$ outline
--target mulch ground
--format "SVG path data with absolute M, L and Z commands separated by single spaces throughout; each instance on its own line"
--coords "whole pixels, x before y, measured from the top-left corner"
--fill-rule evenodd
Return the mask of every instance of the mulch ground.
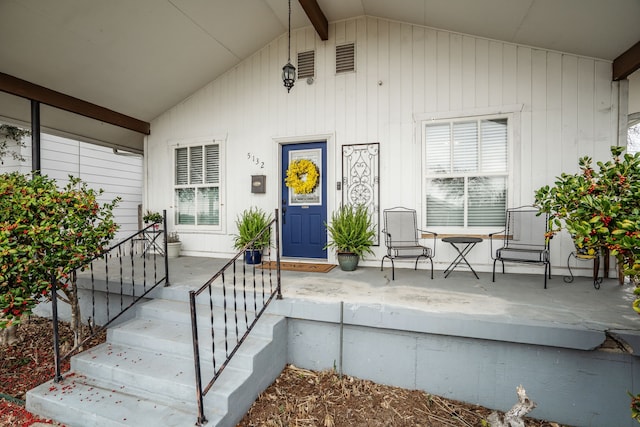
M 52 421 L 35 416 L 24 409 L 24 402 L 27 391 L 53 378 L 55 373 L 53 350 L 53 335 L 51 320 L 38 317 L 31 317 L 18 326 L 17 336 L 18 340 L 15 344 L 0 346 L 0 393 L 7 398 L 0 399 L 0 426 L 28 427 L 36 423 L 52 424 L 59 425 Z M 62 348 L 70 348 L 73 341 L 73 334 L 68 324 L 59 322 L 59 335 Z M 93 339 L 87 347 L 93 346 L 104 341 L 106 334 L 102 333 Z M 61 368 L 62 372 L 68 371 L 70 367 L 69 359 L 62 362 Z
M 289 365 L 269 388 L 264 391 L 238 425 L 240 427 L 309 427 L 314 426 L 325 427 L 360 426 L 365 427 L 473 426 L 488 427 L 487 418 L 492 411 L 486 408 L 446 399 L 417 390 L 410 390 L 382 385 L 329 371 L 316 372 Z M 33 317 L 18 327 L 18 343 L 0 347 L 0 393 L 23 401 L 28 390 L 52 378 L 54 374 L 51 320 Z M 30 427 L 37 423 L 60 425 L 50 420 L 42 419 L 27 412 L 22 404 L 0 398 L 0 426 Z M 559 424 L 527 418 L 525 422 L 525 427 L 560 427 Z M 62 344 L 72 342 L 72 334 L 67 324 L 59 323 Z M 90 346 L 103 342 L 106 337 L 102 334 L 91 342 Z M 69 369 L 69 361 L 64 361 L 63 372 Z M 517 399 L 514 389 L 514 404 Z
M 376 427 L 391 426 L 398 427 L 443 426 L 475 426 L 488 427 L 487 417 L 493 412 L 488 408 L 447 399 L 417 390 L 411 390 L 383 385 L 345 375 L 341 376 L 332 370 L 319 372 L 298 368 L 290 364 L 269 388 L 262 393 L 238 426 L 243 427 L 282 427 L 286 426 L 307 427 L 315 426 L 332 427 L 336 426 Z M 561 427 L 556 423 L 526 418 L 525 427 Z M 514 388 L 514 403 L 518 400 Z

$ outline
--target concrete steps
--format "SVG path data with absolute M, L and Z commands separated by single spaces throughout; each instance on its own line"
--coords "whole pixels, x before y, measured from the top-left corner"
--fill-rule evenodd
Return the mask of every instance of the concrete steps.
M 157 299 L 140 304 L 134 318 L 108 330 L 106 342 L 72 358 L 70 371 L 61 383 L 47 382 L 27 393 L 27 409 L 36 414 L 54 419 L 70 427 L 115 426 L 193 426 L 197 420 L 197 409 L 192 337 L 189 306 L 186 302 Z M 209 426 L 234 426 L 244 415 L 261 391 L 271 384 L 283 369 L 286 361 L 286 318 L 264 314 L 204 399 L 205 415 Z M 198 318 L 198 334 L 203 382 L 208 382 L 213 377 L 212 356 L 212 339 L 215 344 L 217 369 L 224 360 L 224 355 L 232 350 L 238 336 L 242 336 L 254 317 L 251 313 L 227 312 L 227 331 L 223 329 L 224 312 L 221 308 L 215 309 L 213 338 L 211 332 L 208 308 Z

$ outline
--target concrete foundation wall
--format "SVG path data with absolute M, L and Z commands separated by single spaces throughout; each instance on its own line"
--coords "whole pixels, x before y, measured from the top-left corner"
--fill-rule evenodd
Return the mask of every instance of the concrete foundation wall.
M 517 401 L 516 387 L 522 383 L 529 397 L 539 405 L 529 416 L 576 426 L 631 426 L 636 424 L 630 416 L 628 392 L 640 381 L 640 361 L 630 354 L 599 349 L 590 350 L 513 342 L 473 337 L 492 325 L 468 318 L 466 322 L 455 322 L 448 335 L 429 332 L 430 325 L 439 320 L 425 313 L 421 323 L 418 313 L 399 316 L 415 323 L 409 331 L 391 328 L 385 319 L 389 314 L 388 308 L 378 307 L 379 320 L 372 319 L 372 307 L 344 305 L 342 329 L 340 322 L 340 308 L 334 304 L 311 304 L 290 302 L 281 304 L 274 311 L 288 311 L 288 361 L 294 365 L 314 370 L 335 369 L 349 375 L 384 384 L 423 390 L 429 393 L 507 411 Z M 555 334 L 562 333 L 561 328 L 548 328 L 546 337 L 552 340 Z M 368 312 L 365 320 L 356 316 L 361 309 Z M 517 336 L 522 325 L 509 325 Z M 578 339 L 576 343 L 579 348 L 584 339 Z M 402 314 L 403 309 L 394 310 L 397 315 Z

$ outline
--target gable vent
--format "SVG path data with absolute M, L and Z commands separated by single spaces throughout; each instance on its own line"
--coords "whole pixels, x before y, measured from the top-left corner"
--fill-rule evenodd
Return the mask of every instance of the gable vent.
M 350 43 L 348 44 L 340 45 L 336 46 L 336 73 L 342 73 L 346 72 L 355 71 L 355 43 Z
M 301 79 L 305 78 L 314 77 L 315 61 L 315 51 L 308 51 L 304 52 L 299 52 L 297 57 L 298 71 L 298 78 Z

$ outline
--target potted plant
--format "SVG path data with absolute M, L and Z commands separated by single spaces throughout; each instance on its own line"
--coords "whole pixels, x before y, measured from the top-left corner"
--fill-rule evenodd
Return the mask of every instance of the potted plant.
M 363 205 L 351 206 L 353 205 L 344 205 L 332 213 L 330 225 L 325 223 L 330 239 L 325 248 L 332 248 L 336 250 L 338 262 L 342 270 L 347 271 L 355 270 L 358 264 L 359 259 L 366 253 L 374 254 L 370 247 L 374 244 L 375 231 L 367 208 Z
M 148 209 L 142 219 L 147 224 L 153 224 L 157 225 L 153 228 L 158 228 L 157 224 L 162 223 L 163 221 L 163 215 L 157 212 L 152 211 Z
M 616 257 L 621 274 L 628 275 L 635 284 L 640 274 L 640 196 L 640 154 L 632 155 L 628 154 L 622 155 L 624 148 L 613 146 L 611 149 L 612 159 L 604 163 L 598 162 L 598 169 L 592 168 L 592 159 L 586 156 L 579 159 L 579 172 L 575 174 L 562 174 L 556 181 L 553 187 L 545 186 L 537 190 L 535 194 L 536 202 L 542 212 L 550 213 L 548 238 L 565 228 L 572 235 L 576 248 L 592 253 L 604 252 Z M 635 300 L 634 309 L 640 313 L 640 300 Z
M 167 258 L 175 258 L 179 257 L 181 248 L 181 242 L 178 233 L 174 231 L 167 234 Z
M 272 220 L 272 216 L 256 206 L 245 210 L 237 217 L 236 222 L 238 233 L 234 235 L 234 248 L 240 250 L 244 248 L 256 239 L 245 251 L 245 261 L 249 264 L 257 264 L 261 263 L 262 250 L 270 245 L 271 239 L 271 232 L 270 228 L 260 235 L 261 231 L 270 225 Z

